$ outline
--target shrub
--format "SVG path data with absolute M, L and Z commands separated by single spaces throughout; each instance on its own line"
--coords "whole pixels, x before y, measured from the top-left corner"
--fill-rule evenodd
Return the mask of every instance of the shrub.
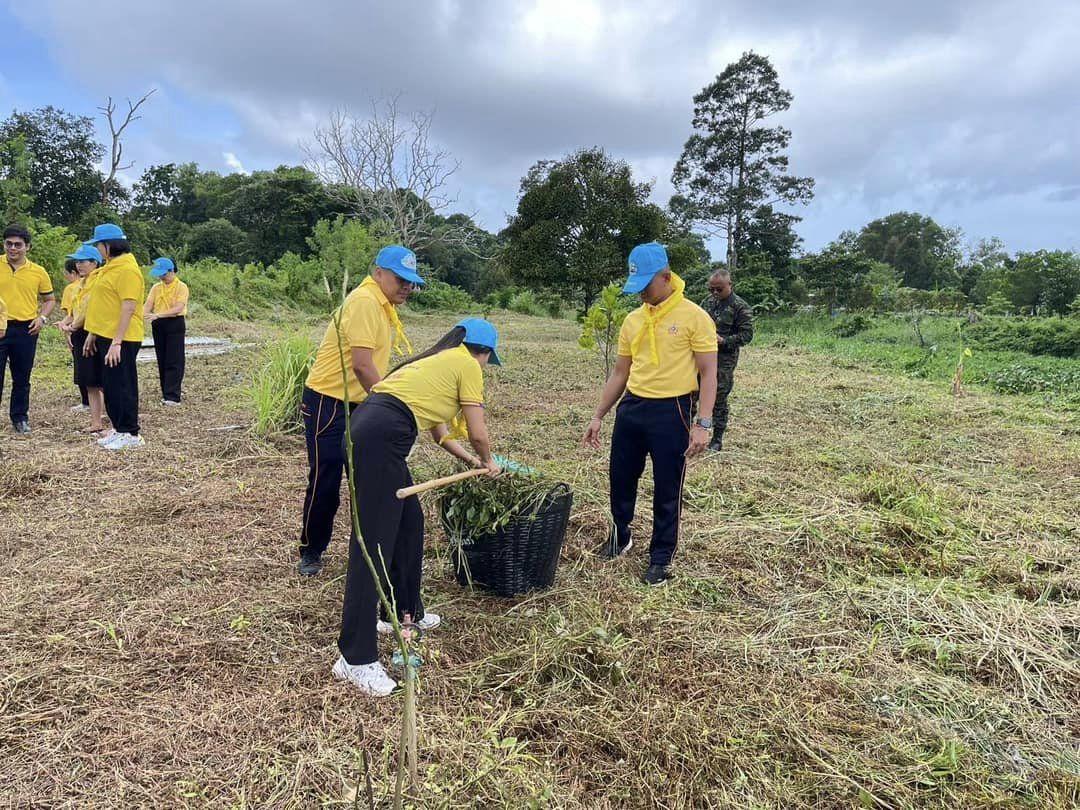
M 852 337 L 871 328 L 875 325 L 873 318 L 862 314 L 854 314 L 856 315 L 846 316 L 841 318 L 831 327 L 830 331 L 838 337 Z
M 224 262 L 239 262 L 248 257 L 248 237 L 246 232 L 227 220 L 219 218 L 200 223 L 192 227 L 187 240 L 188 256 L 193 259 L 214 258 Z
M 531 291 L 527 290 L 523 290 L 516 293 L 509 302 L 508 308 L 512 311 L 527 315 L 540 316 L 546 313 Z
M 623 322 L 629 311 L 625 305 L 620 286 L 616 284 L 602 289 L 598 302 L 589 309 L 583 320 L 579 344 L 583 349 L 596 351 L 602 364 L 605 379 L 609 376 L 614 363 L 620 329 Z
M 304 385 L 316 348 L 313 342 L 305 336 L 293 336 L 282 342 L 272 345 L 266 350 L 263 361 L 258 368 L 247 391 L 255 413 L 255 419 L 252 430 L 258 435 L 266 437 L 274 434 L 295 432 L 303 426 L 299 410 Z
M 283 279 L 273 269 L 251 264 L 241 267 L 211 258 L 180 266 L 180 276 L 191 288 L 192 309 L 196 311 L 203 310 L 239 320 L 253 320 L 276 308 L 294 308 L 304 303 L 290 297 Z
M 986 349 L 1024 352 L 1033 355 L 1049 355 L 1061 357 L 1080 358 L 1080 321 L 1070 318 L 1013 318 L 991 317 L 972 325 L 967 333 L 972 343 Z
M 996 391 L 1003 393 L 1037 393 L 1041 392 L 1060 393 L 1075 393 L 1080 391 L 1080 369 L 1045 369 L 1023 364 L 1014 364 L 992 373 L 986 378 L 986 383 Z
M 459 313 L 472 312 L 476 307 L 476 303 L 466 291 L 439 280 L 431 280 L 412 295 L 409 300 L 409 305 L 416 309 L 426 311 L 447 311 Z

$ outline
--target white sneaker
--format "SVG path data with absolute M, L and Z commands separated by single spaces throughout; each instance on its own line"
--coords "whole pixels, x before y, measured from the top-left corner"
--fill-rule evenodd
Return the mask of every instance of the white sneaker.
M 108 450 L 119 450 L 140 447 L 145 444 L 145 440 L 140 436 L 123 433 L 117 433 L 112 437 L 110 441 L 101 446 Z
M 90 408 L 88 405 L 78 404 L 71 407 L 70 410 L 73 413 L 90 413 Z
M 103 435 L 95 440 L 99 446 L 104 446 L 112 441 L 117 434 L 115 430 L 110 427 Z
M 337 679 L 349 681 L 366 694 L 376 697 L 382 697 L 389 696 L 398 685 L 387 673 L 381 663 L 377 661 L 369 664 L 361 665 L 349 665 L 342 655 L 332 668 L 332 673 Z
M 425 632 L 437 628 L 441 623 L 441 617 L 437 614 L 426 612 L 424 616 L 416 625 L 421 631 Z M 393 633 L 393 624 L 382 620 L 378 620 L 376 627 L 378 633 L 386 635 Z
M 166 400 L 162 400 L 161 405 L 169 407 L 179 407 L 182 403 L 178 401 Z

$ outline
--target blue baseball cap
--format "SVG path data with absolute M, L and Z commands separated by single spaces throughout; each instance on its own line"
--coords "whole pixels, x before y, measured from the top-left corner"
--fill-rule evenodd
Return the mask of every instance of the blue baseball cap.
M 95 244 L 103 241 L 121 239 L 126 239 L 127 237 L 119 226 L 110 223 L 107 223 L 96 226 L 91 238 L 88 243 Z
M 463 342 L 477 345 L 491 349 L 491 354 L 489 360 L 490 364 L 502 366 L 501 362 L 496 351 L 498 340 L 498 334 L 496 329 L 489 321 L 479 318 L 466 318 L 454 325 L 465 329 L 465 337 Z
M 163 278 L 168 272 L 177 270 L 173 260 L 164 257 L 160 257 L 154 261 L 150 269 L 150 275 L 155 278 Z
M 629 276 L 621 292 L 628 294 L 638 294 L 649 284 L 656 274 L 670 266 L 665 247 L 654 241 L 636 246 L 630 253 L 628 259 Z
M 426 282 L 417 274 L 417 265 L 415 253 L 411 250 L 401 245 L 392 245 L 381 248 L 374 263 L 378 267 L 389 270 L 401 278 L 418 286 L 423 286 Z
M 78 261 L 82 260 L 93 261 L 100 265 L 103 261 L 100 252 L 95 248 L 84 243 L 75 252 L 66 255 L 66 258 Z

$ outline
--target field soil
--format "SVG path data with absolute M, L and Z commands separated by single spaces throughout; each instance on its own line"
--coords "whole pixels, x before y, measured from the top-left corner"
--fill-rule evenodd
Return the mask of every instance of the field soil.
M 1080 427 L 1076 414 L 1032 399 L 971 390 L 958 399 L 947 384 L 874 371 L 793 345 L 743 350 L 724 450 L 689 466 L 676 580 L 660 590 L 641 585 L 647 541 L 618 563 L 601 563 L 593 552 L 607 534 L 606 456 L 578 446 L 601 381 L 596 358 L 577 347 L 574 323 L 498 313 L 506 365 L 486 376 L 495 449 L 575 488 L 575 508 L 554 589 L 509 602 L 458 587 L 429 498 L 424 600 L 445 622 L 424 638 L 419 701 L 420 784 L 409 801 L 416 807 L 688 808 L 693 807 L 1076 807 L 1080 797 Z M 154 365 L 140 365 L 145 447 L 116 455 L 98 449 L 82 433 L 63 348 L 50 340 L 34 378 L 31 437 L 0 435 L 0 805 L 19 807 L 320 807 L 366 805 L 364 751 L 379 807 L 392 790 L 401 701 L 373 700 L 332 679 L 348 539 L 344 508 L 321 577 L 302 581 L 294 569 L 306 467 L 302 436 L 256 439 L 243 389 L 258 366 L 260 347 L 297 331 L 322 335 L 315 320 L 259 325 L 195 321 L 191 330 L 256 345 L 190 360 L 183 408 L 161 408 Z M 405 320 L 415 346 L 426 345 L 454 320 L 426 314 Z M 427 438 L 415 452 L 414 474 L 420 481 L 450 468 Z M 649 537 L 649 473 L 642 484 L 635 536 Z

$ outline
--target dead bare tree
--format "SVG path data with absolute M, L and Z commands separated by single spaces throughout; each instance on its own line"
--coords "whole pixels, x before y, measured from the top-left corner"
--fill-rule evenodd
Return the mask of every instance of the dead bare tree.
M 156 89 L 151 89 L 135 102 L 127 98 L 128 110 L 118 127 L 114 118 L 117 109 L 112 97 L 108 96 L 104 105 L 98 108 L 106 119 L 111 137 L 109 173 L 103 180 L 101 186 L 101 201 L 103 205 L 108 205 L 108 196 L 115 182 L 117 172 L 133 167 L 134 163 L 122 164 L 123 146 L 121 137 L 128 126 L 142 117 L 136 114 L 139 109 L 154 93 Z
M 457 201 L 448 191 L 448 182 L 461 166 L 447 151 L 433 144 L 430 135 L 434 112 L 403 113 L 399 108 L 399 95 L 381 101 L 372 99 L 370 117 L 357 117 L 344 108 L 333 111 L 326 122 L 315 127 L 312 141 L 301 144 L 307 166 L 326 186 L 331 194 L 355 215 L 367 222 L 387 222 L 402 245 L 421 248 L 436 242 L 452 242 L 470 246 L 477 230 L 466 226 L 435 222 L 437 217 Z

